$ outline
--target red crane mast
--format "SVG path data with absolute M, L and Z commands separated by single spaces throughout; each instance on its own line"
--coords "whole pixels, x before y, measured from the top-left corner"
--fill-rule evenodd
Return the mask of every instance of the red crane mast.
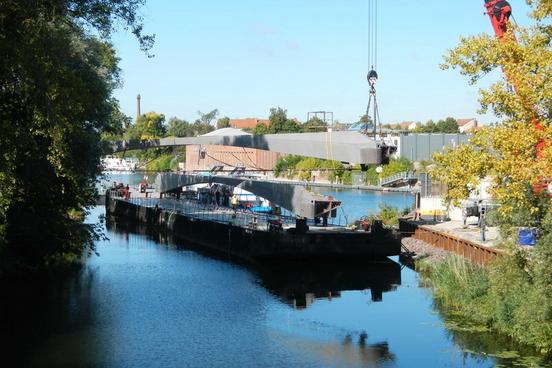
M 497 37 L 501 42 L 517 42 L 515 37 L 512 33 L 511 37 L 506 37 L 508 30 L 509 19 L 512 13 L 512 9 L 508 1 L 502 0 L 485 0 L 486 14 L 489 16 L 492 26 Z M 530 105 L 527 101 L 523 101 L 527 108 L 533 111 L 534 115 L 532 121 L 533 126 L 538 130 L 544 130 L 538 118 L 538 114 L 534 106 Z M 516 91 L 519 87 L 518 83 L 514 77 L 504 67 L 503 69 L 504 73 L 509 84 L 513 86 Z M 546 140 L 540 140 L 536 146 L 536 158 L 543 158 L 543 151 L 546 144 Z

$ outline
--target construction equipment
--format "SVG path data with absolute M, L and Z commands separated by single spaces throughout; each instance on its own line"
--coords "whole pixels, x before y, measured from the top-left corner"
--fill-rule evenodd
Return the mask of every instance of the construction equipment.
M 485 0 L 485 5 L 486 13 L 489 17 L 495 33 L 500 42 L 517 42 L 515 35 L 512 33 L 508 33 L 509 20 L 512 14 L 512 9 L 508 1 L 502 0 Z M 535 129 L 542 131 L 544 129 L 541 123 L 539 114 L 535 106 L 528 101 L 522 101 L 525 107 L 528 111 L 532 111 L 533 115 L 531 121 Z M 522 80 L 508 71 L 504 66 L 503 71 L 508 82 L 512 87 L 514 91 L 519 91 Z M 546 140 L 542 139 L 535 145 L 536 159 L 544 159 L 544 147 L 548 144 Z M 540 193 L 548 190 L 550 195 L 549 185 L 546 179 L 542 177 L 541 182 L 534 186 L 534 192 Z

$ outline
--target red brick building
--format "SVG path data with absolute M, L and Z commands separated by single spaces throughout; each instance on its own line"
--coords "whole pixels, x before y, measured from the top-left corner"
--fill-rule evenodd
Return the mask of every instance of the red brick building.
M 272 170 L 278 159 L 285 155 L 280 153 L 249 148 L 229 146 L 211 145 L 188 145 L 186 148 L 186 154 L 185 171 L 208 171 L 217 166 L 224 166 L 224 169 L 231 170 L 236 167 L 243 167 L 247 170 Z M 225 128 L 206 134 L 210 135 L 249 135 L 248 133 L 231 128 Z
M 260 123 L 266 126 L 270 125 L 269 124 L 269 120 L 267 119 L 250 118 L 247 118 L 243 119 L 230 119 L 229 123 L 231 128 L 240 129 L 252 129 L 254 128 Z

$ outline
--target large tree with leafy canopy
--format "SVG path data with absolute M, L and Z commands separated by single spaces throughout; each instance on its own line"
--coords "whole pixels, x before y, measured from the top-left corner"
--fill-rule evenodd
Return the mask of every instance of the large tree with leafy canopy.
M 435 156 L 437 164 L 433 173 L 448 186 L 447 199 L 457 203 L 468 196 L 473 188 L 485 177 L 491 178 L 493 195 L 502 205 L 500 213 L 514 225 L 517 212 L 529 212 L 534 219 L 544 218 L 547 199 L 533 189 L 552 176 L 552 38 L 552 26 L 549 19 L 552 14 L 552 0 L 535 0 L 527 2 L 532 6 L 534 25 L 527 27 L 517 27 L 513 24 L 509 24 L 509 31 L 502 41 L 489 34 L 462 38 L 460 45 L 446 54 L 444 68 L 456 68 L 474 84 L 493 71 L 503 71 L 510 80 L 500 79 L 488 88 L 480 90 L 480 100 L 483 112 L 492 111 L 502 121 L 475 134 L 468 144 Z M 546 141 L 545 147 L 537 152 L 537 143 Z M 536 120 L 540 123 L 541 129 L 535 127 Z
M 0 203 L 0 269 L 22 268 L 30 270 L 78 261 L 86 247 L 91 250 L 94 231 L 82 224 L 83 210 L 94 204 L 96 179 L 99 173 L 99 160 L 101 155 L 100 136 L 107 133 L 120 134 L 124 116 L 118 112 L 118 104 L 111 94 L 119 84 L 118 58 L 108 39 L 118 25 L 122 25 L 136 36 L 142 49 L 149 50 L 154 38 L 142 34 L 142 23 L 138 10 L 144 0 L 8 0 L 0 2 L 0 48 L 2 55 L 0 66 Z
M 445 198 L 455 203 L 467 197 L 472 189 L 486 176 L 491 180 L 491 192 L 501 205 L 497 219 L 506 238 L 500 245 L 509 251 L 484 269 L 466 272 L 450 272 L 451 268 L 459 271 L 459 266 L 439 266 L 443 272 L 438 269 L 433 273 L 437 296 L 443 305 L 454 308 L 455 314 L 462 313 L 526 344 L 531 344 L 550 356 L 552 349 L 552 274 L 550 270 L 552 263 L 552 208 L 550 198 L 542 187 L 552 176 L 552 28 L 550 20 L 552 9 L 552 0 L 526 0 L 532 8 L 533 26 L 519 27 L 509 23 L 509 31 L 501 41 L 490 35 L 482 35 L 463 39 L 458 47 L 448 53 L 444 67 L 457 68 L 474 83 L 495 70 L 504 72 L 512 86 L 502 79 L 479 93 L 483 111 L 491 110 L 501 121 L 476 133 L 469 143 L 435 156 L 436 166 L 433 173 L 449 187 Z M 517 229 L 521 226 L 538 227 L 540 236 L 531 252 L 521 249 L 515 244 Z M 447 286 L 452 287 L 446 294 Z
M 128 139 L 136 139 L 141 140 L 154 139 L 164 137 L 167 132 L 167 128 L 165 126 L 165 115 L 154 112 L 148 112 L 138 117 L 136 123 L 130 126 L 129 127 L 126 133 Z
M 271 108 L 269 118 L 269 125 L 265 126 L 264 124 L 260 123 L 253 129 L 253 133 L 257 135 L 266 134 L 294 133 L 297 133 L 302 131 L 301 125 L 296 121 L 288 118 L 287 115 L 287 110 L 277 107 L 279 108 Z

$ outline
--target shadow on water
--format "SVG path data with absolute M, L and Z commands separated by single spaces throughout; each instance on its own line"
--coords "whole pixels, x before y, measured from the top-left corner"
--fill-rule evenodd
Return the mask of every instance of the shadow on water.
M 103 349 L 104 340 L 90 333 L 89 328 L 96 323 L 100 310 L 95 304 L 94 289 L 97 282 L 94 268 L 83 267 L 82 269 L 55 275 L 51 274 L 17 280 L 3 280 L 0 284 L 0 337 L 1 341 L 0 356 L 5 366 L 65 366 L 69 362 L 81 362 L 84 367 L 91 361 L 98 361 L 94 355 Z M 58 346 L 63 346 L 63 351 L 59 350 Z
M 319 298 L 338 298 L 343 291 L 351 291 L 370 290 L 372 302 L 382 301 L 384 292 L 394 291 L 401 282 L 401 265 L 387 258 L 378 259 L 367 262 L 351 260 L 341 261 L 332 261 L 320 259 L 315 261 L 294 261 L 288 260 L 284 262 L 280 260 L 258 262 L 245 260 L 205 248 L 201 246 L 196 246 L 169 233 L 155 230 L 142 224 L 119 222 L 112 218 L 108 218 L 105 225 L 109 231 L 126 235 L 130 232 L 146 235 L 152 240 L 158 243 L 176 245 L 181 248 L 193 250 L 210 258 L 231 262 L 248 269 L 259 277 L 259 284 L 287 304 L 299 309 L 307 307 Z
M 346 261 L 336 261 L 332 262 L 319 260 L 315 262 L 294 261 L 250 262 L 239 258 L 233 259 L 227 255 L 212 251 L 201 246 L 196 246 L 165 232 L 160 232 L 141 224 L 123 222 L 108 218 L 105 225 L 110 232 L 126 236 L 130 233 L 143 235 L 160 244 L 176 246 L 180 249 L 192 250 L 208 258 L 229 262 L 246 270 L 257 276 L 256 283 L 265 289 L 282 303 L 299 310 L 309 308 L 316 300 L 340 298 L 343 292 L 352 291 L 370 291 L 372 302 L 382 302 L 384 293 L 394 291 L 401 283 L 401 265 L 387 258 L 368 262 Z M 378 366 L 387 362 L 394 362 L 396 358 L 386 341 L 370 342 L 366 331 L 339 331 L 337 341 L 333 338 L 320 339 L 319 332 L 324 329 L 317 324 L 315 336 L 309 335 L 310 326 L 301 326 L 299 333 L 289 335 L 276 330 L 269 332 L 272 340 L 282 345 L 317 357 L 326 363 L 351 366 Z M 328 336 L 332 336 L 335 332 L 332 326 L 328 326 Z
M 260 278 L 260 284 L 273 294 L 294 308 L 301 309 L 309 307 L 317 299 L 326 299 L 339 298 L 344 291 L 351 291 L 370 290 L 372 302 L 382 301 L 384 292 L 394 291 L 401 282 L 401 269 L 400 265 L 388 259 L 382 259 L 369 262 L 323 262 L 319 261 L 310 263 L 304 262 L 295 262 L 264 264 L 259 266 L 257 271 Z
M 370 367 L 415 366 L 408 358 L 437 366 L 461 366 L 463 357 L 469 366 L 543 366 L 547 364 L 538 355 L 478 326 L 472 326 L 434 305 L 440 317 L 436 331 L 414 322 L 423 342 L 425 333 L 439 338 L 426 340 L 443 348 L 457 347 L 462 351 L 460 360 L 448 361 L 431 345 L 416 344 L 403 332 L 393 331 L 393 322 L 386 319 L 398 311 L 401 302 L 408 303 L 415 315 L 415 303 L 410 299 L 396 299 L 401 295 L 411 298 L 417 290 L 408 287 L 410 271 L 387 259 L 369 262 L 286 262 L 254 264 L 228 258 L 144 227 L 107 221 L 108 235 L 114 239 L 104 245 L 104 262 L 90 262 L 78 272 L 63 276 L 49 276 L 38 280 L 11 282 L 0 284 L 0 353 L 5 366 L 187 366 L 287 366 Z M 173 249 L 189 249 L 208 258 L 204 259 L 188 252 L 156 252 L 151 249 L 164 248 Z M 413 357 L 422 354 L 432 358 L 417 360 Z M 161 245 L 152 247 L 150 240 Z

